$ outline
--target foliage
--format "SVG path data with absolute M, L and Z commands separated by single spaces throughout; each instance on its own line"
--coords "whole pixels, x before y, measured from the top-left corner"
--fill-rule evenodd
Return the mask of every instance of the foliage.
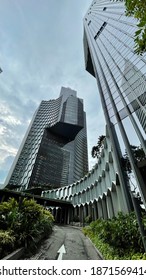
M 2 257 L 4 256 L 4 252 L 5 252 L 9 253 L 14 247 L 16 239 L 15 238 L 13 235 L 14 234 L 10 231 L 6 231 L 0 230 L 0 256 Z
M 116 255 L 114 248 L 110 247 L 108 243 L 103 242 L 99 237 L 98 234 L 94 234 L 90 226 L 88 226 L 83 228 L 83 233 L 90 238 L 93 243 L 96 247 L 101 253 L 103 257 L 103 259 L 108 259 L 106 260 L 115 259 L 119 259 L 119 257 L 120 256 Z
M 143 253 L 137 253 L 131 256 L 131 260 L 146 260 L 146 253 L 142 254 Z
M 146 0 L 125 0 L 126 11 L 126 15 L 135 17 L 138 21 L 137 27 L 138 25 L 138 29 L 135 33 L 135 51 L 137 54 L 141 54 L 145 52 L 146 50 Z
M 0 228 L 3 229 L 13 228 L 14 225 L 17 219 L 18 213 L 18 205 L 17 201 L 13 198 L 10 199 L 6 202 L 0 203 Z
M 118 213 L 118 216 L 108 220 L 99 219 L 91 223 L 90 226 L 84 228 L 83 230 L 84 234 L 90 237 L 90 238 L 98 249 L 103 255 L 105 259 L 146 259 L 146 254 L 144 254 L 144 251 L 141 236 L 139 230 L 137 222 L 134 211 L 129 214 Z M 146 219 L 145 215 L 143 219 L 145 226 Z
M 146 156 L 142 148 L 142 147 L 131 145 L 131 149 L 136 162 L 139 162 L 145 159 L 146 157 Z M 129 173 L 133 172 L 132 171 L 131 165 L 129 159 L 127 152 L 127 150 L 123 156 L 122 161 L 122 163 L 125 171 L 127 171 Z
M 31 200 L 23 199 L 23 200 L 19 208 L 20 213 L 19 218 L 19 223 L 17 224 L 17 228 L 15 228 L 17 235 L 22 243 L 25 242 L 25 245 L 30 246 L 30 243 L 35 243 L 35 239 L 39 239 L 41 235 L 45 233 L 45 235 L 50 233 L 52 228 L 53 217 L 49 211 L 45 210 L 42 206 L 38 204 L 32 199 Z
M 85 217 L 85 223 L 91 223 L 92 219 L 93 218 L 89 215 Z
M 20 246 L 24 246 L 30 247 L 36 243 L 39 238 L 43 235 L 43 237 L 49 235 L 52 229 L 54 219 L 52 215 L 49 211 L 44 209 L 43 207 L 36 203 L 33 199 L 29 200 L 25 198 L 20 200 L 19 203 L 13 198 L 6 202 L 2 202 L 0 205 L 0 228 L 5 232 L 11 232 L 12 236 L 18 242 L 15 242 L 15 248 Z
M 50 211 L 43 209 L 42 208 L 42 212 L 41 219 L 40 219 L 38 227 L 40 231 L 44 236 L 45 237 L 49 236 L 47 235 L 50 234 L 52 230 L 52 226 L 54 221 L 54 218 L 50 212 Z
M 47 210 L 42 207 L 42 211 L 43 215 L 47 216 L 50 220 L 52 222 L 54 222 L 54 218 L 52 214 L 51 215 L 50 211 Z
M 96 146 L 93 146 L 92 149 L 91 154 L 93 158 L 97 157 L 97 159 L 100 155 L 101 147 L 102 149 L 103 145 L 105 137 L 106 136 L 102 135 L 98 137 L 98 141 Z

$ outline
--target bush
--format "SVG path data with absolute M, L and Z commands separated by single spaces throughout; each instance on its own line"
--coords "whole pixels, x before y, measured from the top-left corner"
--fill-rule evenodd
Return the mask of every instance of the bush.
M 0 230 L 0 258 L 4 258 L 2 257 L 4 256 L 10 252 L 14 249 L 15 242 L 15 238 L 12 232 L 10 231 L 6 231 Z
M 92 219 L 93 218 L 89 215 L 85 217 L 85 223 L 91 223 Z
M 17 220 L 18 214 L 18 205 L 17 201 L 13 198 L 11 198 L 6 202 L 0 203 L 0 228 L 6 230 L 9 228 L 13 228 L 13 227 Z
M 136 258 L 141 259 L 145 259 L 144 250 L 142 241 L 134 211 L 132 213 L 125 215 L 123 213 L 119 213 L 117 217 L 110 220 L 104 220 L 100 219 L 96 221 L 92 222 L 88 228 L 83 229 L 84 234 L 89 236 L 95 245 L 99 249 L 106 259 L 134 259 Z
M 2 234 L 7 233 L 4 237 L 10 240 L 10 237 L 13 238 L 12 246 L 10 247 L 7 243 L 8 248 L 12 249 L 15 245 L 15 249 L 21 246 L 29 247 L 34 246 L 37 241 L 42 237 L 47 237 L 51 233 L 54 219 L 51 213 L 43 208 L 44 207 L 36 203 L 33 199 L 29 200 L 25 198 L 18 203 L 14 198 L 10 198 L 8 202 L 4 202 L 0 204 L 0 225 L 3 230 Z M 4 242 L 4 240 L 0 242 Z M 11 231 L 11 236 L 10 234 Z
M 23 245 L 25 241 L 25 246 L 29 247 L 31 243 L 35 243 L 42 235 L 45 236 L 49 235 L 52 229 L 53 221 L 54 219 L 51 213 L 43 208 L 44 207 L 38 204 L 32 199 L 31 200 L 23 199 L 19 210 L 20 212 L 19 218 L 19 222 L 17 225 L 17 236 Z

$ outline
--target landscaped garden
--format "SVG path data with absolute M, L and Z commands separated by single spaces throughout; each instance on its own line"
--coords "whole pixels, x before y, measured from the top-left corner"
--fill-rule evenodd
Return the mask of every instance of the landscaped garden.
M 136 217 L 134 211 L 128 214 L 119 213 L 117 217 L 107 220 L 99 219 L 90 223 L 89 225 L 83 228 L 83 233 L 90 238 L 96 247 L 101 253 L 104 259 L 108 260 L 112 260 L 116 259 L 123 260 L 128 259 L 132 260 L 137 259 L 141 259 L 146 260 L 146 254 L 144 251 L 142 240 L 139 229 Z M 146 230 L 146 215 L 143 215 L 143 224 Z
M 27 200 L 26 198 L 22 199 L 18 202 L 13 198 L 11 198 L 6 202 L 0 203 L 0 259 L 4 257 L 8 254 L 19 248 L 24 246 L 28 251 L 34 249 L 38 241 L 43 237 L 48 237 L 52 231 L 53 223 L 54 219 L 52 215 L 49 211 L 44 209 L 41 205 L 37 204 L 33 199 Z

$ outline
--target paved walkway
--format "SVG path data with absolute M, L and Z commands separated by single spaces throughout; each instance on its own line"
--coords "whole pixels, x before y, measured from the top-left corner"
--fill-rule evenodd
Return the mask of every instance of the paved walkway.
M 42 242 L 41 246 L 39 248 L 35 254 L 29 259 L 54 260 L 60 259 L 65 260 L 98 260 L 102 259 L 100 253 L 96 249 L 91 242 L 82 232 L 79 227 L 65 226 L 56 226 L 55 224 L 53 231 L 53 232 L 49 238 Z

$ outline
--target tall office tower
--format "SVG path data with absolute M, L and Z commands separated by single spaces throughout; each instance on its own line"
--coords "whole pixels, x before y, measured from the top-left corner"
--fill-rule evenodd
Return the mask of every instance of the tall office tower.
M 76 91 L 69 88 L 62 87 L 59 98 L 47 101 L 42 101 L 39 107 L 35 113 L 14 162 L 6 180 L 5 185 L 11 188 L 16 188 L 21 190 L 25 190 L 37 186 L 48 189 L 57 188 L 67 185 L 76 181 L 82 177 L 87 173 L 88 169 L 87 143 L 86 122 L 86 115 L 83 109 L 83 100 L 78 98 L 77 97 Z
M 145 204 L 146 204 L 146 184 L 143 182 L 146 181 L 145 162 L 141 163 L 141 169 L 139 163 L 135 160 L 131 146 L 132 145 L 143 147 L 142 148 L 145 154 L 146 152 L 146 142 L 145 138 L 146 126 L 146 54 L 138 55 L 134 52 L 134 35 L 137 28 L 137 23 L 134 18 L 125 16 L 125 10 L 124 1 L 102 0 L 94 0 L 88 10 L 84 18 L 84 49 L 86 70 L 96 78 L 99 92 L 104 113 L 107 125 L 110 129 L 110 136 L 112 140 L 114 152 L 117 158 L 118 166 L 118 172 L 120 176 L 121 184 L 122 182 L 125 189 L 125 196 L 127 192 L 126 181 L 124 184 L 124 176 L 121 171 L 121 158 L 126 149 L 130 160 L 134 177 L 135 175 L 136 185 L 138 186 Z M 121 154 L 117 153 L 116 143 L 113 132 L 113 127 L 115 128 L 121 147 Z

